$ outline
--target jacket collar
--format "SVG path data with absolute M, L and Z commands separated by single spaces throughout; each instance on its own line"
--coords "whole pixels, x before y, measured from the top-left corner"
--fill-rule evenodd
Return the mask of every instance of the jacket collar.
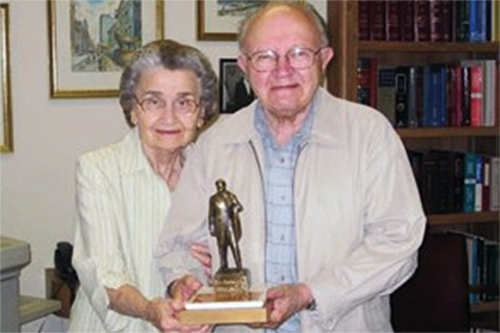
M 340 133 L 346 130 L 339 121 L 341 116 L 342 110 L 346 108 L 345 104 L 341 103 L 341 100 L 331 95 L 323 88 L 319 88 L 316 94 L 316 106 L 318 109 L 313 122 L 311 134 L 307 142 L 330 146 L 337 146 L 340 142 Z M 259 140 L 260 136 L 254 126 L 254 113 L 259 102 L 255 99 L 250 105 L 227 117 L 227 119 L 220 119 L 220 126 L 215 126 L 211 129 L 220 132 L 216 134 L 222 144 L 241 143 L 245 143 L 251 140 Z
M 139 131 L 137 127 L 134 127 L 124 138 L 122 142 L 123 143 L 120 157 L 122 161 L 121 166 L 122 164 L 121 173 L 124 175 L 130 175 L 136 172 L 143 170 L 151 169 L 148 161 L 143 151 L 139 135 Z

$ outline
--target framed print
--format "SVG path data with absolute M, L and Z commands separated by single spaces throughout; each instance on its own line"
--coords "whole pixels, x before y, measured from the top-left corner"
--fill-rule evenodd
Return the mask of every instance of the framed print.
M 242 18 L 252 11 L 272 0 L 197 0 L 197 34 L 198 40 L 227 41 L 231 41 L 236 40 L 238 25 Z M 299 0 L 298 4 L 304 0 Z
M 3 153 L 13 152 L 13 139 L 12 116 L 12 99 L 11 92 L 10 69 L 10 52 L 9 29 L 9 4 L 0 4 L 0 41 L 1 45 L 0 54 L 0 74 L 1 82 L 0 97 L 1 117 L 0 136 L 1 140 L 0 151 Z
M 118 95 L 119 80 L 123 67 L 136 49 L 149 42 L 163 37 L 163 0 L 142 1 L 138 0 L 108 0 L 104 1 L 86 0 L 48 0 L 50 48 L 50 97 L 55 98 L 73 98 L 114 97 Z
M 252 102 L 255 98 L 254 94 L 244 74 L 238 66 L 236 59 L 230 58 L 232 59 L 220 59 L 220 72 L 219 76 L 220 80 L 220 109 L 221 113 L 233 113 Z

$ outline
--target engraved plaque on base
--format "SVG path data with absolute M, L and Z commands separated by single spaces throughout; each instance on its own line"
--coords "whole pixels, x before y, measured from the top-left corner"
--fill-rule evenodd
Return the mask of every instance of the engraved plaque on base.
M 249 299 L 250 281 L 250 273 L 248 269 L 238 269 L 234 268 L 232 269 L 220 270 L 215 274 L 213 284 L 214 288 L 215 298 L 218 301 L 243 301 Z
M 234 194 L 226 189 L 226 182 L 220 178 L 215 184 L 218 191 L 210 197 L 209 208 L 209 233 L 216 238 L 219 251 L 220 266 L 213 278 L 213 288 L 203 288 L 186 303 L 186 310 L 181 313 L 180 319 L 182 323 L 191 325 L 212 324 L 262 323 L 267 321 L 267 311 L 265 305 L 265 298 L 266 294 L 264 289 L 252 290 L 250 271 L 243 267 L 240 251 L 238 244 L 242 234 L 239 213 L 243 211 L 243 207 Z M 229 267 L 227 257 L 230 250 L 236 267 Z

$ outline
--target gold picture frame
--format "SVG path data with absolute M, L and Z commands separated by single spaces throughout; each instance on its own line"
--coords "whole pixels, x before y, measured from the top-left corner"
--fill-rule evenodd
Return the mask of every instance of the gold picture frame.
M 2 125 L 0 126 L 2 141 L 0 147 L 0 153 L 10 153 L 14 151 L 13 139 L 12 110 L 11 82 L 10 79 L 10 60 L 9 17 L 9 5 L 2 3 L 0 6 L 0 41 L 1 45 L 0 60 L 0 70 L 1 86 L 0 93 L 2 121 Z
M 98 2 L 92 1 L 48 0 L 48 10 L 50 50 L 50 98 L 104 98 L 117 97 L 119 81 L 123 66 L 135 49 L 151 41 L 164 38 L 164 7 L 163 0 L 152 0 L 148 1 L 134 0 L 110 0 Z
M 196 0 L 197 20 L 197 39 L 205 41 L 235 41 L 237 38 L 237 31 L 240 20 L 249 12 L 273 0 L 237 0 L 220 2 L 212 0 Z M 289 0 L 300 3 L 305 0 Z

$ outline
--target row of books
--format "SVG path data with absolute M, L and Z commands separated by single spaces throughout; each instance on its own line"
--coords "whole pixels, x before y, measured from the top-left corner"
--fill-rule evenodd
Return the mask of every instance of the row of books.
M 425 152 L 413 150 L 408 150 L 408 155 L 420 193 L 424 209 L 427 214 L 438 214 L 467 213 L 487 211 L 498 211 L 500 207 L 499 187 L 500 183 L 500 158 L 496 156 L 483 155 L 470 152 L 464 152 L 433 149 Z
M 496 111 L 499 106 L 498 98 L 499 77 L 498 62 L 492 59 L 488 60 L 467 60 L 446 64 L 413 65 L 395 66 L 378 66 L 377 58 L 358 58 L 357 87 L 357 101 L 375 108 L 385 114 L 394 126 L 398 128 L 415 127 L 453 127 L 470 126 L 474 127 L 489 126 L 494 126 L 496 121 Z
M 469 299 L 471 304 L 483 301 L 494 301 L 499 299 L 499 293 L 498 295 L 500 273 L 499 270 L 499 245 L 498 241 L 490 239 L 471 233 L 454 230 L 448 232 L 459 233 L 465 237 L 468 263 L 468 273 L 469 285 L 476 286 L 469 295 Z
M 498 41 L 500 37 L 500 3 L 494 0 L 368 0 L 358 1 L 358 39 L 362 41 L 424 41 L 447 42 L 475 42 Z

